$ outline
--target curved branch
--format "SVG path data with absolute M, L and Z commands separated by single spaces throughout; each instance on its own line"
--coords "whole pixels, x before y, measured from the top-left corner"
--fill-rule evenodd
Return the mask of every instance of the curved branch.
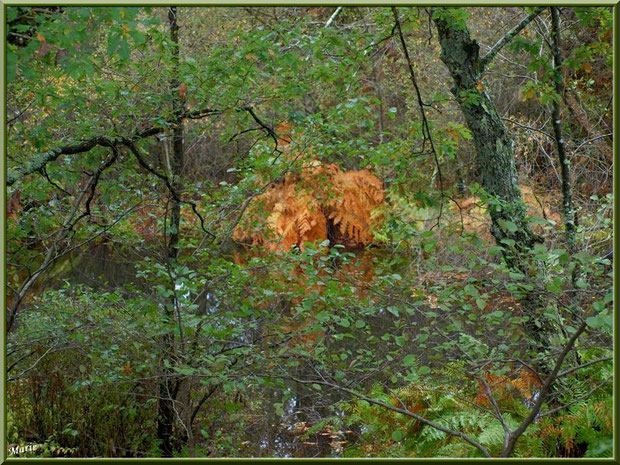
M 249 113 L 255 121 L 257 123 L 264 129 L 273 140 L 275 144 L 274 150 L 278 152 L 278 137 L 274 129 L 269 126 L 260 119 L 256 114 L 251 106 L 247 106 L 242 109 Z
M 7 334 L 12 329 L 21 304 L 24 298 L 32 286 L 36 283 L 39 278 L 49 267 L 55 263 L 59 256 L 57 252 L 60 243 L 66 239 L 72 229 L 80 219 L 89 214 L 89 205 L 94 195 L 94 190 L 103 171 L 111 166 L 118 159 L 118 152 L 117 147 L 111 142 L 109 146 L 112 150 L 112 156 L 105 160 L 96 172 L 90 176 L 90 179 L 86 186 L 80 192 L 74 203 L 68 216 L 63 223 L 55 238 L 49 248 L 42 263 L 32 276 L 22 283 L 10 308 L 7 313 Z M 87 198 L 86 212 L 78 216 L 78 212 L 82 201 Z M 88 191 L 91 194 L 87 197 Z
M 443 432 L 460 438 L 477 448 L 486 458 L 492 458 L 487 449 L 478 442 L 469 436 L 459 431 L 453 430 L 440 424 L 421 416 L 414 412 L 388 404 L 380 400 L 368 397 L 351 389 L 321 380 L 304 380 L 293 377 L 290 377 L 291 380 L 303 384 L 316 384 L 328 386 L 350 394 L 371 404 L 377 405 L 393 411 L 413 418 L 431 427 Z
M 98 146 L 109 147 L 119 141 L 116 139 L 127 140 L 134 142 L 156 135 L 164 131 L 166 128 L 152 126 L 142 131 L 138 131 L 132 136 L 128 138 L 116 138 L 104 136 L 97 136 L 82 142 L 75 144 L 58 147 L 51 150 L 35 156 L 33 160 L 21 167 L 7 172 L 6 182 L 9 187 L 24 177 L 40 170 L 49 163 L 56 160 L 62 155 L 69 155 L 87 152 Z M 181 118 L 194 119 L 200 119 L 209 116 L 222 114 L 224 111 L 215 109 L 203 109 L 195 111 L 185 112 Z
M 582 401 L 582 400 L 587 399 L 596 391 L 606 385 L 613 381 L 609 379 L 605 380 L 598 384 L 585 394 L 576 398 L 572 401 L 566 404 L 560 406 L 556 408 L 540 413 L 540 417 L 547 416 L 557 412 L 565 409 Z
M 505 446 L 504 450 L 501 455 L 503 457 L 509 457 L 514 450 L 517 441 L 529 426 L 538 416 L 542 406 L 545 401 L 556 379 L 565 358 L 572 348 L 579 337 L 586 329 L 587 325 L 585 320 L 584 320 L 566 344 L 557 359 L 554 367 L 552 371 L 548 376 L 538 394 L 537 399 L 529 414 L 521 423 L 517 429 L 510 434 L 508 442 Z
M 199 219 L 201 225 L 201 229 L 207 234 L 214 238 L 217 236 L 206 229 L 204 219 L 200 213 L 197 210 L 196 204 L 192 201 L 182 200 L 176 190 L 172 185 L 168 177 L 151 167 L 145 159 L 141 155 L 133 140 L 128 139 L 121 142 L 133 153 L 137 160 L 139 165 L 159 179 L 163 180 L 174 201 L 183 204 L 190 205 L 193 212 Z
M 427 140 L 428 140 L 434 158 L 436 170 L 438 176 L 441 194 L 441 198 L 437 220 L 438 226 L 443 211 L 444 193 L 442 172 L 438 155 L 436 151 L 424 107 L 429 105 L 424 102 L 416 78 L 413 66 L 402 30 L 400 21 L 396 7 L 391 7 L 394 19 L 395 29 L 398 33 L 405 58 L 407 62 L 411 80 L 415 90 L 422 121 L 423 144 L 422 151 Z

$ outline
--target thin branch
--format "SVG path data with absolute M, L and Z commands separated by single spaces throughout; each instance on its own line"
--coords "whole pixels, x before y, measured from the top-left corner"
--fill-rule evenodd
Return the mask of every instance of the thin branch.
M 613 357 L 609 356 L 611 357 L 606 357 L 597 359 L 577 366 L 564 371 L 559 373 L 557 376 L 557 378 L 563 377 L 568 375 L 574 372 L 589 366 L 599 363 L 611 360 L 613 360 Z
M 551 139 L 553 139 L 553 136 L 549 133 L 539 129 L 529 126 L 523 124 L 509 118 L 503 117 L 502 116 L 500 120 L 509 122 L 525 129 L 526 129 L 540 133 L 550 138 Z
M 388 404 L 380 400 L 368 397 L 351 389 L 322 380 L 303 380 L 292 376 L 287 378 L 302 384 L 315 384 L 324 385 L 350 394 L 367 402 L 413 418 L 431 427 L 443 432 L 460 438 L 480 450 L 484 456 L 490 458 L 491 456 L 487 449 L 471 437 L 459 431 L 453 430 L 440 424 L 421 416 L 414 412 Z M 273 377 L 275 375 L 268 375 Z
M 14 377 L 8 379 L 7 382 L 16 381 L 14 380 L 20 379 L 23 375 L 29 371 L 30 371 L 35 368 L 42 359 L 50 352 L 58 346 L 50 346 L 31 366 L 25 369 L 18 375 Z
M 197 207 L 194 202 L 186 200 L 182 200 L 172 185 L 168 177 L 150 166 L 146 160 L 141 155 L 133 140 L 126 139 L 121 142 L 126 146 L 127 146 L 136 158 L 140 166 L 141 166 L 146 170 L 163 181 L 174 200 L 182 204 L 190 205 L 193 212 L 199 219 L 202 231 L 214 238 L 217 236 L 206 229 L 204 219 L 201 214 L 197 211 Z
M 204 395 L 196 406 L 191 414 L 190 421 L 190 429 L 196 417 L 206 400 L 208 400 L 216 391 L 219 386 L 220 385 L 215 385 L 208 391 Z
M 41 171 L 44 176 L 51 185 L 62 192 L 66 195 L 70 196 L 72 194 L 66 190 L 53 181 L 52 180 L 49 176 L 49 175 L 45 166 L 41 168 Z
M 337 7 L 333 14 L 330 17 L 326 23 L 325 22 L 324 28 L 329 28 L 329 27 L 341 11 L 343 7 L 342 6 L 338 6 L 340 7 Z
M 613 381 L 608 379 L 598 384 L 587 393 L 574 399 L 574 400 L 566 404 L 550 410 L 540 413 L 540 417 L 547 416 L 567 408 L 583 400 L 588 398 L 596 391 L 602 387 L 612 382 Z
M 56 251 L 60 243 L 66 239 L 69 233 L 78 221 L 86 215 L 82 214 L 76 219 L 81 203 L 85 199 L 87 192 L 91 191 L 91 195 L 87 198 L 92 198 L 92 189 L 98 181 L 100 174 L 106 169 L 111 166 L 118 156 L 116 149 L 112 143 L 113 155 L 103 163 L 95 174 L 90 176 L 90 179 L 86 186 L 80 193 L 74 203 L 68 217 L 66 218 L 47 252 L 45 257 L 42 263 L 39 267 L 20 287 L 8 313 L 7 330 L 7 334 L 13 328 L 20 305 L 30 288 L 36 283 L 39 278 L 58 258 Z
M 255 121 L 257 123 L 264 129 L 273 140 L 275 144 L 275 148 L 274 151 L 278 151 L 278 136 L 272 127 L 263 122 L 256 114 L 251 106 L 246 106 L 242 109 L 249 113 Z
M 543 385 L 538 394 L 537 399 L 529 414 L 522 422 L 517 429 L 513 431 L 510 435 L 508 443 L 505 447 L 501 455 L 503 457 L 509 457 L 512 453 L 518 439 L 529 426 L 534 421 L 538 415 L 542 406 L 545 401 L 550 390 L 557 377 L 560 368 L 566 356 L 571 350 L 579 336 L 585 331 L 587 324 L 584 320 L 566 344 L 556 361 L 555 365 L 552 371 L 547 377 Z
M 424 150 L 424 144 L 428 139 L 434 159 L 439 180 L 441 194 L 441 198 L 437 220 L 438 225 L 442 214 L 444 197 L 442 173 L 437 153 L 435 149 L 424 107 L 429 105 L 424 103 L 415 75 L 412 63 L 401 27 L 401 25 L 396 7 L 391 7 L 394 18 L 396 32 L 398 30 L 399 37 L 408 66 L 412 83 L 416 92 L 417 99 L 422 119 L 423 141 L 423 145 L 422 150 Z
M 484 376 L 479 376 L 479 380 L 480 380 L 484 387 L 486 392 L 486 396 L 489 400 L 494 411 L 494 415 L 502 425 L 504 432 L 504 443 L 506 444 L 510 435 L 510 429 L 505 420 L 502 414 L 495 398 L 488 383 L 484 378 Z
M 11 170 L 7 172 L 6 181 L 7 185 L 10 186 L 24 177 L 40 170 L 49 163 L 56 160 L 62 155 L 69 155 L 87 152 L 98 146 L 108 147 L 117 142 L 117 138 L 113 138 L 105 136 L 97 136 L 80 143 L 58 147 L 36 156 L 28 163 L 21 167 Z M 154 126 L 138 132 L 128 138 L 120 138 L 123 140 L 129 140 L 133 142 L 156 135 L 164 131 L 167 128 Z M 199 119 L 212 115 L 221 114 L 223 110 L 205 109 L 183 113 L 182 118 Z
M 487 54 L 480 60 L 481 70 L 483 70 L 487 67 L 489 63 L 505 45 L 511 41 L 516 35 L 536 18 L 545 9 L 542 7 L 536 7 L 533 12 L 523 19 L 497 42 L 491 48 Z

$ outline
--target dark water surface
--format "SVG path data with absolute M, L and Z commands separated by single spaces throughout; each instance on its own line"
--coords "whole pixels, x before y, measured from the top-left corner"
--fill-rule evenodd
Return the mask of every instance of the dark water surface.
M 260 415 L 253 417 L 253 421 L 245 427 L 245 437 L 240 439 L 239 453 L 248 457 L 341 457 L 342 443 L 355 441 L 363 425 L 342 431 L 326 426 L 311 434 L 305 434 L 310 427 L 329 417 L 345 415 L 337 406 L 338 402 L 345 399 L 340 391 L 325 389 L 319 392 L 297 383 L 289 382 L 284 390 L 274 387 L 263 390 L 260 394 L 261 404 Z M 101 244 L 70 258 L 64 272 L 55 278 L 60 282 L 85 285 L 101 292 L 122 289 L 129 283 L 139 288 L 149 286 L 136 277 L 136 262 L 145 259 L 140 251 L 123 248 L 113 244 Z M 380 336 L 383 330 L 391 327 L 394 316 L 384 309 L 380 309 L 373 318 L 366 318 L 374 333 Z M 360 260 L 362 267 L 367 267 L 387 252 L 375 248 L 355 252 L 356 256 L 352 261 Z M 206 314 L 217 309 L 219 303 L 216 296 L 205 291 L 203 297 Z M 353 351 L 364 342 L 346 337 L 340 344 Z M 282 401 L 284 393 L 290 398 L 282 404 L 279 413 L 274 405 Z M 369 378 L 366 382 L 369 388 L 378 379 Z M 299 376 L 303 378 L 305 368 L 301 366 Z M 306 375 L 310 379 L 313 374 L 309 371 Z M 223 410 L 221 415 L 228 415 Z

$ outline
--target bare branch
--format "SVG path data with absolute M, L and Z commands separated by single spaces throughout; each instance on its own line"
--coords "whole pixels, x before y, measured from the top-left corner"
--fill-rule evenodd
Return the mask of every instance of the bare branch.
M 287 378 L 302 384 L 315 384 L 324 385 L 345 392 L 363 400 L 371 404 L 377 405 L 398 413 L 414 418 L 424 424 L 450 435 L 455 436 L 474 446 L 486 457 L 490 458 L 491 456 L 487 449 L 471 437 L 459 431 L 453 430 L 440 424 L 421 416 L 414 412 L 388 404 L 380 400 L 368 397 L 344 386 L 340 386 L 324 380 L 305 380 L 293 377 Z
M 567 408 L 581 401 L 590 397 L 595 391 L 608 384 L 612 382 L 612 380 L 606 380 L 598 384 L 587 393 L 574 399 L 574 400 L 566 404 L 550 410 L 541 413 L 540 416 L 547 416 Z
M 48 250 L 42 263 L 39 267 L 27 280 L 22 283 L 8 312 L 7 327 L 7 334 L 13 328 L 20 305 L 29 290 L 35 284 L 39 278 L 49 267 L 55 263 L 59 256 L 56 252 L 60 243 L 66 239 L 72 229 L 78 221 L 89 213 L 89 204 L 94 194 L 94 189 L 102 172 L 113 164 L 118 159 L 118 150 L 113 144 L 109 144 L 113 152 L 111 157 L 104 161 L 96 172 L 90 176 L 90 180 L 77 197 L 69 214 L 56 234 L 56 236 Z M 80 207 L 88 192 L 91 192 L 87 200 L 86 211 L 78 217 L 77 215 Z
M 28 163 L 21 167 L 7 172 L 6 182 L 9 187 L 24 177 L 40 170 L 49 163 L 56 160 L 62 155 L 69 155 L 87 152 L 98 146 L 108 147 L 112 145 L 116 142 L 115 138 L 104 136 L 98 136 L 76 144 L 62 146 L 36 156 Z M 142 131 L 138 131 L 132 136 L 122 140 L 130 140 L 133 142 L 156 135 L 164 131 L 165 127 L 155 127 L 153 126 Z M 206 109 L 193 111 L 184 113 L 181 117 L 191 119 L 200 119 L 209 116 L 221 114 L 222 110 Z
M 242 108 L 249 113 L 255 121 L 257 123 L 264 129 L 273 140 L 275 144 L 275 151 L 278 151 L 278 137 L 276 133 L 273 128 L 268 125 L 261 120 L 254 111 L 254 110 L 251 106 L 247 106 Z
M 508 441 L 511 432 L 502 414 L 494 396 L 488 383 L 484 378 L 484 376 L 480 376 L 479 379 L 485 388 L 486 396 L 489 400 L 494 411 L 494 415 L 500 422 L 504 430 L 504 444 L 506 445 Z
M 443 205 L 445 195 L 443 189 L 443 182 L 442 173 L 438 156 L 434 145 L 424 107 L 431 105 L 424 103 L 416 78 L 413 66 L 402 30 L 401 25 L 396 7 L 392 6 L 391 9 L 394 17 L 395 29 L 398 33 L 403 51 L 408 67 L 412 83 L 416 92 L 418 104 L 422 120 L 423 144 L 422 151 L 424 148 L 424 144 L 428 139 L 434 159 L 440 186 L 441 198 L 437 220 L 438 225 L 442 215 Z
M 577 366 L 564 371 L 559 373 L 557 376 L 557 378 L 563 377 L 574 372 L 597 363 L 613 360 L 613 357 L 609 356 L 610 357 L 605 357 L 594 360 Z
M 497 42 L 491 48 L 487 54 L 480 60 L 481 70 L 483 70 L 487 67 L 489 63 L 505 45 L 511 41 L 516 35 L 536 18 L 545 9 L 542 7 L 536 7 L 533 12 L 523 19 Z

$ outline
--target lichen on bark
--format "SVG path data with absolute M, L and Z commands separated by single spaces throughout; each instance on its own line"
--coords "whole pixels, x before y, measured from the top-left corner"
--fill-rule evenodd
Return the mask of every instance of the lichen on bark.
M 528 226 L 526 216 L 526 208 L 518 186 L 518 177 L 514 159 L 514 142 L 498 114 L 495 104 L 485 89 L 482 79 L 486 63 L 480 56 L 480 46 L 471 36 L 467 27 L 456 27 L 454 22 L 450 21 L 450 16 L 445 11 L 441 14 L 433 16 L 438 32 L 441 49 L 441 59 L 447 67 L 453 79 L 454 85 L 451 90 L 459 105 L 472 135 L 476 149 L 476 165 L 481 175 L 483 187 L 491 199 L 489 206 L 489 213 L 492 221 L 491 232 L 498 244 L 511 247 L 519 254 L 530 249 L 540 238 L 533 233 Z

